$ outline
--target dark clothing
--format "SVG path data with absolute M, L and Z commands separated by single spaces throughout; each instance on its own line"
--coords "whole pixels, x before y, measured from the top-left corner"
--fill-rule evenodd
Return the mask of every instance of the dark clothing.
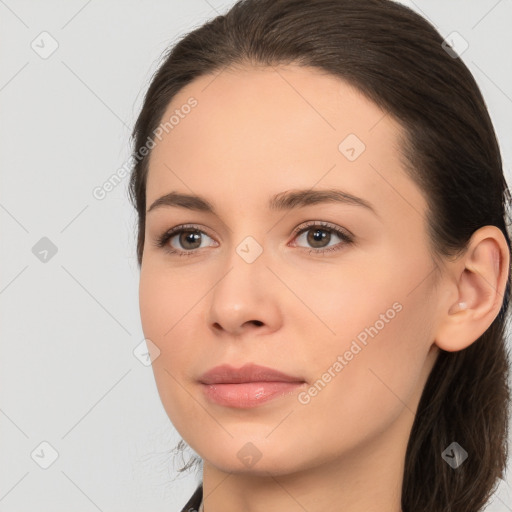
M 201 483 L 195 491 L 190 499 L 181 511 L 182 512 L 197 512 L 201 504 L 203 495 L 203 488 Z

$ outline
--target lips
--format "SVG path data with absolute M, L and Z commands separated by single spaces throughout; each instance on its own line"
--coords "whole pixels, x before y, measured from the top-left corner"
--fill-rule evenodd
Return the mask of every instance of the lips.
M 204 384 L 236 384 L 254 382 L 283 382 L 304 383 L 305 381 L 302 377 L 292 376 L 271 368 L 249 363 L 237 369 L 229 365 L 223 365 L 215 367 L 205 373 L 200 377 L 199 381 Z
M 238 369 L 225 365 L 218 366 L 203 374 L 199 380 L 205 396 L 212 403 L 226 407 L 244 409 L 253 408 L 271 400 L 293 394 L 299 388 L 307 384 L 302 377 L 292 376 L 270 368 L 249 363 Z

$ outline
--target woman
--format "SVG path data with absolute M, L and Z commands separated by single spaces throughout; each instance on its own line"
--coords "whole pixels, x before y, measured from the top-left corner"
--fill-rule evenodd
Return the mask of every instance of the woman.
M 135 164 L 129 190 L 138 214 L 138 247 L 141 319 L 162 404 L 184 441 L 202 457 L 203 481 L 182 511 L 333 511 L 476 512 L 483 508 L 505 470 L 509 398 L 504 330 L 510 291 L 510 242 L 506 224 L 510 198 L 493 127 L 477 84 L 456 53 L 429 23 L 406 7 L 387 0 L 246 0 L 184 37 L 171 49 L 153 78 L 133 132 Z

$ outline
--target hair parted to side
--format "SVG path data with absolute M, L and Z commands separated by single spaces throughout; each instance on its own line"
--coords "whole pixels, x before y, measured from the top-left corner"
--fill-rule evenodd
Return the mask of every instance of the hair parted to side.
M 221 72 L 224 68 L 251 65 L 274 66 L 292 64 L 314 67 L 348 82 L 400 123 L 405 131 L 406 139 L 402 141 L 402 156 L 410 177 L 424 193 L 428 204 L 427 221 L 434 257 L 455 255 L 464 250 L 473 232 L 484 225 L 495 225 L 503 232 L 510 251 L 509 222 L 510 194 L 504 177 L 500 152 L 493 126 L 480 91 L 471 73 L 459 58 L 452 58 L 442 47 L 443 39 L 432 25 L 409 8 L 389 0 L 240 0 L 224 15 L 218 16 L 183 37 L 169 50 L 151 82 L 132 134 L 134 154 L 156 130 L 169 103 L 182 88 L 199 76 Z M 466 349 L 456 352 L 441 351 L 423 391 L 407 447 L 401 503 L 404 512 L 477 512 L 483 508 L 504 474 L 507 462 L 510 395 L 509 383 L 510 357 L 506 348 L 505 332 L 511 284 L 510 271 L 500 313 L 485 333 Z M 139 266 L 142 262 L 144 243 L 148 156 L 136 159 L 130 181 L 130 197 L 138 213 L 137 255 Z M 454 471 L 440 455 L 455 440 L 470 454 L 468 460 Z

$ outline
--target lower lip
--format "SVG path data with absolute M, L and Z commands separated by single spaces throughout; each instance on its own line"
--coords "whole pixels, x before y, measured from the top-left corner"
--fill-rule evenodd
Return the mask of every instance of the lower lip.
M 246 382 L 248 383 L 214 384 L 202 384 L 204 392 L 210 400 L 220 405 L 238 408 L 252 408 L 278 397 L 292 393 L 299 387 L 303 386 L 306 383 L 296 382 Z

